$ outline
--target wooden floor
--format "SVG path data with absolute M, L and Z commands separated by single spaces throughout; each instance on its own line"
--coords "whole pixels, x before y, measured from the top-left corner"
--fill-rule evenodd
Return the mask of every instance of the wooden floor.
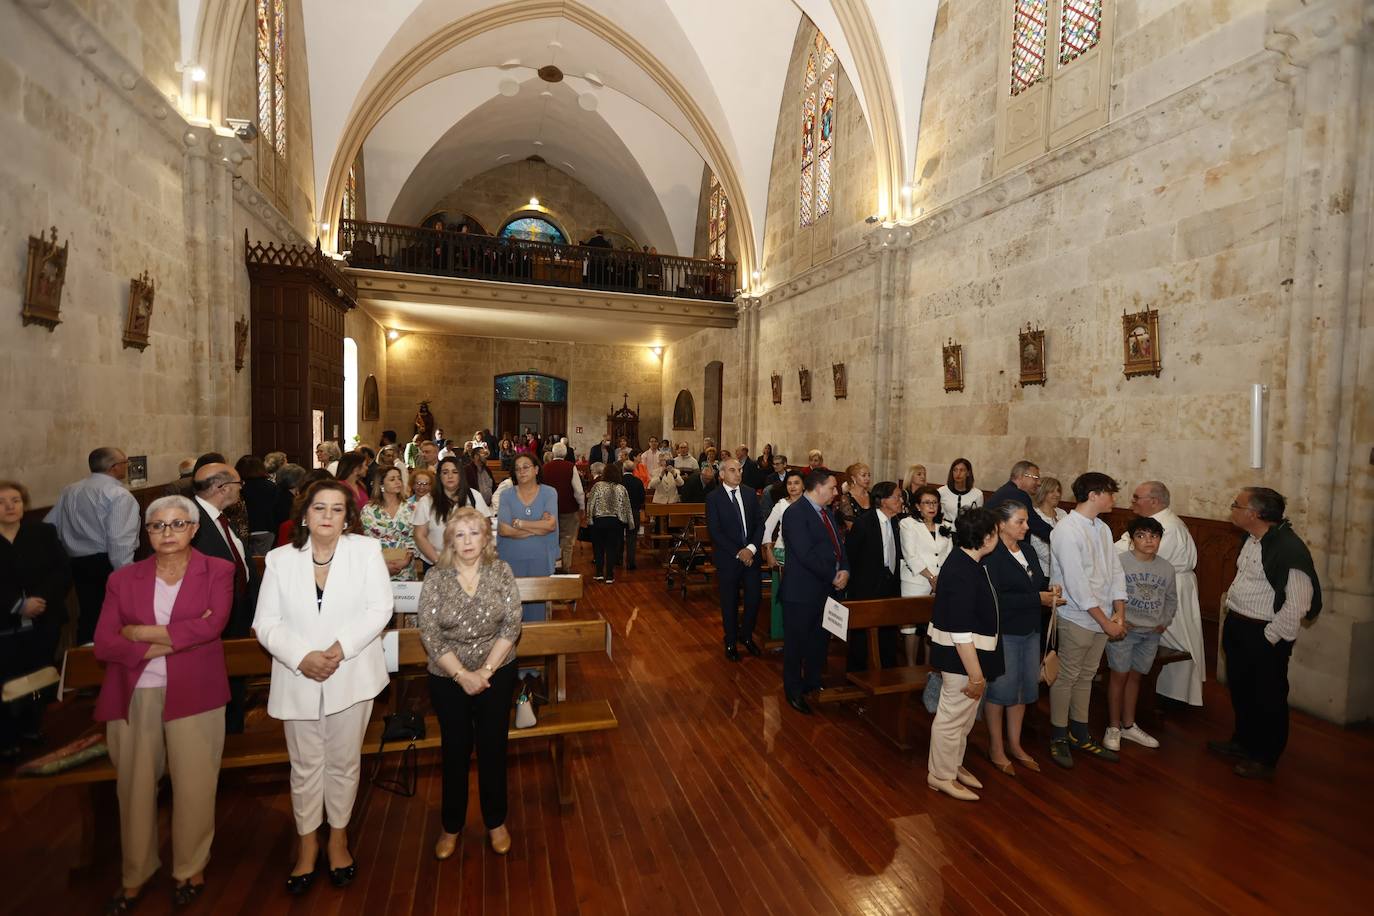
M 1083 759 L 1071 773 L 1053 768 L 1044 749 L 1047 703 L 1034 713 L 1031 747 L 1046 771 L 1009 780 L 985 762 L 986 733 L 979 724 L 969 745 L 969 767 L 987 784 L 980 804 L 957 803 L 925 787 L 925 741 L 910 755 L 897 752 L 842 707 L 803 718 L 782 703 L 777 655 L 730 664 L 722 657 L 714 595 L 698 587 L 684 604 L 647 565 L 610 586 L 591 583 L 580 612 L 604 614 L 615 630 L 614 658 L 583 656 L 570 665 L 570 698 L 609 698 L 621 723 L 619 731 L 573 738 L 574 807 L 560 809 L 545 756 L 532 746 L 511 760 L 511 854 L 501 859 L 485 848 L 474 793 L 461 852 L 443 864 L 432 859 L 440 791 L 433 754 L 422 758 L 419 794 L 409 800 L 375 790 L 361 802 L 352 827 L 360 879 L 344 892 L 320 881 L 304 899 L 289 898 L 281 887 L 292 860 L 292 824 L 284 769 L 226 772 L 221 776 L 216 839 L 206 893 L 189 913 L 655 914 L 826 913 L 1369 912 L 1357 901 L 1374 897 L 1374 736 L 1296 715 L 1289 751 L 1273 784 L 1243 781 L 1203 749 L 1207 738 L 1229 735 L 1229 705 L 1221 688 L 1208 683 L 1206 709 L 1175 711 L 1153 731 L 1164 743 L 1156 752 L 1128 745 L 1118 766 Z M 94 913 L 119 883 L 118 836 L 99 836 L 94 867 L 79 869 L 81 813 L 92 797 L 81 787 L 7 793 L 0 801 L 0 865 L 5 877 L 0 913 Z M 152 881 L 137 913 L 169 912 L 166 870 Z

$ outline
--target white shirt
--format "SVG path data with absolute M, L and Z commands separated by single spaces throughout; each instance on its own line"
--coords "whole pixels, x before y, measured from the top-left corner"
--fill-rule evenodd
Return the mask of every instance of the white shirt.
M 739 494 L 739 487 L 731 487 L 727 485 L 722 485 L 726 492 L 726 496 L 737 509 L 738 516 L 745 532 L 747 533 L 749 529 L 748 523 L 742 503 L 742 498 Z M 748 543 L 744 546 L 753 554 L 758 551 L 752 543 Z
M 1051 559 L 1049 542 L 1031 534 L 1031 545 L 1034 549 L 1040 562 L 1040 568 L 1047 577 L 1051 572 L 1050 565 Z M 1055 508 L 1053 517 L 1047 515 L 1037 507 L 1033 510 L 1043 520 L 1053 528 L 1066 517 L 1067 513 L 1061 508 Z
M 881 510 L 877 510 L 878 522 L 882 538 L 884 564 L 890 572 L 896 572 L 896 561 L 895 540 L 892 530 L 891 519 Z
M 944 523 L 951 525 L 956 521 L 959 514 L 971 508 L 982 506 L 983 502 L 983 495 L 981 490 L 977 488 L 971 488 L 969 492 L 964 494 L 956 494 L 946 485 L 942 485 L 938 490 L 941 502 L 942 516 Z
M 927 570 L 937 577 L 944 561 L 948 558 L 953 548 L 953 541 L 938 530 L 931 532 L 921 520 L 908 516 L 899 523 L 899 536 L 901 540 L 903 557 L 900 573 L 902 596 L 919 596 L 931 594 L 931 584 L 922 573 Z
M 428 494 L 417 501 L 412 518 L 415 532 L 422 532 L 437 555 L 442 552 L 444 545 L 443 541 L 445 524 L 433 518 L 434 513 L 432 495 Z M 494 513 L 477 490 L 469 489 L 473 507 L 485 517 L 492 518 Z
M 1103 632 L 1101 626 L 1088 612 L 1088 608 L 1097 607 L 1109 618 L 1113 612 L 1113 601 L 1127 599 L 1124 571 L 1117 552 L 1113 546 L 1109 527 L 1098 518 L 1089 518 L 1074 510 L 1056 526 L 1051 545 L 1051 583 L 1061 585 L 1066 603 L 1057 611 L 1061 618 L 1096 633 Z
M 782 533 L 781 522 L 784 513 L 790 504 L 788 498 L 784 496 L 774 503 L 764 526 L 763 543 L 771 543 L 775 549 L 785 549 Z M 773 541 L 773 536 L 776 531 L 776 539 Z
M 209 516 L 216 533 L 223 541 L 226 537 L 226 527 L 218 522 L 222 511 L 198 496 L 193 498 Z M 251 580 L 250 571 L 247 566 L 248 559 L 244 546 L 230 525 L 228 531 L 228 537 L 232 539 L 232 547 L 237 550 L 237 556 L 241 558 L 245 576 Z M 231 549 L 231 555 L 235 552 Z M 227 547 L 230 543 L 226 541 Z
M 1299 570 L 1291 568 L 1285 590 L 1285 602 L 1276 615 L 1272 609 L 1276 593 L 1263 572 L 1260 540 L 1252 535 L 1247 538 L 1237 559 L 1237 574 L 1227 593 L 1226 604 L 1228 611 L 1247 617 L 1268 622 L 1263 632 L 1272 645 L 1280 639 L 1291 641 L 1296 640 L 1302 619 L 1310 609 L 1314 591 L 1307 575 Z
M 130 564 L 138 544 L 139 510 L 137 502 L 121 481 L 103 472 L 99 472 L 65 487 L 44 521 L 54 525 L 67 554 L 73 558 L 105 553 L 114 569 Z

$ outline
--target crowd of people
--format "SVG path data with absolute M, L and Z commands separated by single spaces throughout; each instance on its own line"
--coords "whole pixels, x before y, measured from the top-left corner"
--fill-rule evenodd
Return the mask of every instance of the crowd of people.
M 1021 739 L 1028 710 L 1038 703 L 1047 647 L 1056 653 L 1058 673 L 1050 678 L 1050 761 L 1069 769 L 1079 756 L 1116 761 L 1124 741 L 1158 747 L 1134 719 L 1140 685 L 1162 643 L 1190 653 L 1160 676 L 1159 693 L 1200 705 L 1204 654 L 1195 574 L 1196 548 L 1162 481 L 1144 481 L 1131 494 L 1135 516 L 1115 544 L 1102 517 L 1114 507 L 1119 484 L 1099 471 L 1079 474 L 1067 488 L 1024 460 L 986 501 L 967 458 L 956 459 L 938 487 L 916 463 L 900 481 L 878 481 L 861 461 L 837 476 L 814 449 L 800 468 L 766 444 L 759 455 L 649 437 L 645 450 L 605 436 L 579 461 L 566 437 L 475 433 L 463 444 L 435 432 L 400 449 L 392 432 L 375 449 L 320 443 L 309 471 L 278 452 L 229 461 L 216 452 L 183 461 L 179 479 L 142 511 L 125 484 L 129 458 L 114 446 L 91 451 L 88 476 L 66 487 L 42 522 L 24 516 L 31 502 L 23 484 L 0 479 L 0 660 L 5 680 L 52 663 L 74 590 L 73 639 L 91 643 L 107 671 L 96 706 L 117 776 L 124 878 L 109 912 L 126 912 L 157 869 L 157 786 L 164 764 L 173 784 L 172 850 L 175 903 L 190 904 L 202 890 L 214 832 L 214 801 L 224 736 L 244 730 L 245 683 L 228 676 L 220 638 L 254 636 L 273 658 L 266 714 L 284 722 L 298 846 L 286 889 L 305 894 L 324 860 L 332 884 L 345 887 L 357 874 L 346 831 L 359 783 L 361 746 L 375 698 L 388 682 L 380 635 L 393 621 L 392 582 L 424 580 L 414 621 L 427 651 L 430 697 L 442 732 L 442 812 L 436 857 L 454 854 L 466 815 L 468 762 L 476 749 L 481 813 L 493 851 L 507 852 L 506 741 L 521 623 L 546 617 L 541 604 L 522 603 L 514 578 L 572 570 L 575 541 L 592 541 L 596 581 L 611 585 L 622 562 L 633 570 L 645 502 L 702 502 L 711 540 L 727 659 L 762 653 L 754 638 L 764 570 L 773 577 L 767 630 L 784 640 L 783 693 L 793 710 L 811 715 L 808 695 L 823 688 L 828 638 L 820 620 L 827 600 L 935 595 L 930 625 L 881 632 L 877 665 L 930 664 L 928 785 L 954 798 L 976 801 L 981 782 L 963 763 L 967 740 L 981 709 L 992 763 L 1002 773 L 1041 768 Z M 1285 499 L 1270 488 L 1246 487 L 1231 503 L 1231 520 L 1245 535 L 1222 637 L 1236 722 L 1232 738 L 1209 744 L 1244 776 L 1270 775 L 1287 742 L 1287 666 L 1300 622 L 1320 612 L 1322 595 L 1310 554 L 1285 517 Z M 0 747 L 8 757 L 39 738 L 41 706 L 0 718 Z M 1091 685 L 1104 651 L 1109 665 L 1108 726 L 1100 741 L 1089 732 Z M 849 640 L 850 670 L 870 666 L 864 639 Z M 137 561 L 141 527 L 151 552 Z M 330 828 L 322 855 L 318 832 L 327 819 Z M 507 472 L 497 484 L 487 461 Z

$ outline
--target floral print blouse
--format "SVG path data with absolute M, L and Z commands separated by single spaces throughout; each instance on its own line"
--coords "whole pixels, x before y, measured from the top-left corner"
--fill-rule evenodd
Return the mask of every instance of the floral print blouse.
M 417 500 L 413 497 L 402 501 L 394 519 L 379 505 L 370 503 L 361 510 L 361 521 L 364 534 L 380 541 L 383 548 L 398 548 L 410 550 L 413 555 L 419 556 L 414 539 L 413 531 L 414 525 L 413 516 Z M 393 581 L 414 581 L 416 577 L 413 563 L 391 577 Z

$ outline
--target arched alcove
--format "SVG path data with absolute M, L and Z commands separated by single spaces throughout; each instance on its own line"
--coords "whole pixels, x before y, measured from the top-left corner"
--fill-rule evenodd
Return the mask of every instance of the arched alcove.
M 674 406 L 672 420 L 673 430 L 688 430 L 695 429 L 695 406 L 691 392 L 686 389 L 681 389 L 678 394 Z

